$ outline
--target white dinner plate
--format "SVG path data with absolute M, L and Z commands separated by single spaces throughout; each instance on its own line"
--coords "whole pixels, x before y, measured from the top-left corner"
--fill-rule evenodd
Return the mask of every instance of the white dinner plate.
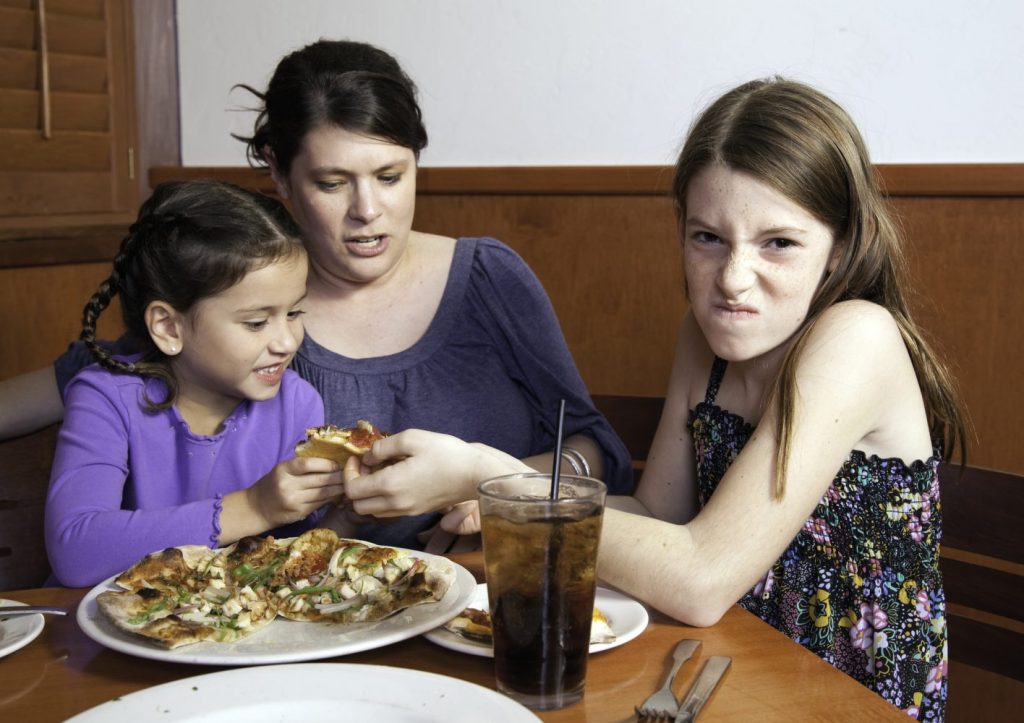
M 114 576 L 94 587 L 84 598 L 77 611 L 77 622 L 87 636 L 109 648 L 140 657 L 173 662 L 209 665 L 246 665 L 288 663 L 321 659 L 354 653 L 380 647 L 412 637 L 432 628 L 456 615 L 465 605 L 474 592 L 476 583 L 471 573 L 463 567 L 442 557 L 419 551 L 409 553 L 436 565 L 447 565 L 455 569 L 455 579 L 441 601 L 410 607 L 384 620 L 373 623 L 342 624 L 325 622 L 298 622 L 279 617 L 264 628 L 250 636 L 231 643 L 204 642 L 169 650 L 158 647 L 144 638 L 119 629 L 99 611 L 96 596 L 107 590 L 121 590 L 113 582 Z
M 25 646 L 37 637 L 42 631 L 44 627 L 44 618 L 41 614 L 12 617 L 4 621 L 0 621 L 0 658 L 5 656 Z M 0 598 L 0 609 L 4 606 L 21 606 L 25 604 L 17 601 Z M 2 610 L 0 610 L 0 617 L 2 617 Z
M 595 598 L 595 606 L 607 616 L 616 639 L 609 643 L 594 643 L 590 645 L 589 653 L 593 654 L 619 646 L 635 638 L 646 629 L 650 618 L 644 605 L 621 593 L 598 586 Z M 441 646 L 460 652 L 487 657 L 493 657 L 493 650 L 491 645 L 471 640 L 448 631 L 443 626 L 432 629 L 424 634 L 427 639 Z M 488 610 L 488 600 L 486 584 L 480 583 L 466 606 L 484 610 Z
M 314 721 L 321 720 L 374 721 L 385 723 L 478 723 L 510 723 L 535 722 L 539 719 L 520 703 L 481 686 L 438 674 L 386 666 L 331 663 L 240 668 L 191 677 L 128 694 L 102 704 L 68 720 L 78 723 L 152 720 L 167 721 L 201 721 L 205 723 L 265 723 L 292 720 Z

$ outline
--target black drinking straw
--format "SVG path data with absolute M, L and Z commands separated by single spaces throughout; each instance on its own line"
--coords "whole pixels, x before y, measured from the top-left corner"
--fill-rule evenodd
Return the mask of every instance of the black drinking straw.
M 559 494 L 560 466 L 563 432 L 565 405 L 565 398 L 560 400 L 558 415 L 557 432 L 555 444 L 550 498 L 557 501 Z

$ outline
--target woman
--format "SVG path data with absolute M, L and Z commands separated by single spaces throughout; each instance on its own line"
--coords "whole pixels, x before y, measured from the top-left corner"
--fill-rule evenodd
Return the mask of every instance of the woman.
M 845 111 L 827 97 L 801 83 L 773 79 L 741 85 L 712 104 L 695 123 L 677 161 L 674 187 L 690 310 L 683 320 L 663 414 L 636 495 L 608 499 L 598 569 L 604 579 L 686 623 L 711 626 L 735 601 L 916 718 L 941 720 L 946 698 L 945 600 L 937 561 L 941 522 L 937 464 L 965 439 L 961 408 L 950 377 L 909 315 L 901 240 L 887 212 L 861 136 Z M 467 496 L 481 478 L 521 470 L 523 463 L 475 446 L 413 430 L 378 442 L 364 461 L 373 465 L 397 456 L 403 462 L 357 479 L 355 465 L 346 468 L 346 491 L 358 510 L 386 514 L 377 479 L 413 465 L 444 471 L 452 497 Z M 449 522 L 467 532 L 479 524 L 464 507 Z
M 327 420 L 346 427 L 363 418 L 389 432 L 421 427 L 488 444 L 540 468 L 550 468 L 559 399 L 566 399 L 565 432 L 572 462 L 607 480 L 612 490 L 627 492 L 631 483 L 630 459 L 625 447 L 593 405 L 571 357 L 549 301 L 536 277 L 515 253 L 495 239 L 456 239 L 413 231 L 417 158 L 427 141 L 413 84 L 390 54 L 364 43 L 320 40 L 289 55 L 279 63 L 264 94 L 252 91 L 265 102 L 248 143 L 250 158 L 269 167 L 276 185 L 302 228 L 310 259 L 305 338 L 292 367 L 324 396 Z M 431 475 L 405 487 L 408 518 L 385 525 L 365 524 L 351 534 L 386 544 L 421 546 L 415 538 L 439 517 L 419 514 L 435 509 Z M 88 361 L 84 353 L 57 361 L 59 388 Z

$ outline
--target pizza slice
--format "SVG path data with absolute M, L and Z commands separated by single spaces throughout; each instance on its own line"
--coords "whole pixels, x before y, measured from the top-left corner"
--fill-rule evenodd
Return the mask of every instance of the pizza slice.
M 115 584 L 127 590 L 133 591 L 142 588 L 153 588 L 161 590 L 176 590 L 183 584 L 187 584 L 207 575 L 217 556 L 217 552 L 207 547 L 198 545 L 187 545 L 178 547 L 167 548 L 147 555 L 115 579 Z
M 459 615 L 445 623 L 443 627 L 447 630 L 461 637 L 490 646 L 493 642 L 491 617 L 488 611 L 475 608 L 466 608 Z M 611 643 L 615 641 L 616 636 L 606 615 L 594 606 L 592 617 L 592 622 L 590 640 L 591 644 Z
M 271 622 L 276 616 L 276 599 L 261 594 L 249 587 L 231 589 L 223 580 L 212 579 L 201 589 L 195 589 L 198 585 L 184 582 L 177 590 L 142 587 L 134 591 L 104 591 L 97 596 L 97 606 L 117 628 L 142 637 L 159 646 L 170 649 L 203 641 L 231 642 L 251 635 Z
M 332 424 L 316 427 L 311 427 L 306 430 L 307 438 L 296 446 L 295 455 L 301 457 L 319 457 L 334 460 L 343 466 L 352 455 L 360 457 L 370 450 L 373 443 L 388 436 L 366 420 L 359 420 L 355 427 L 340 428 Z
M 309 574 L 291 577 L 287 585 L 276 589 L 280 616 L 297 621 L 349 623 L 379 621 L 409 607 L 441 600 L 454 580 L 454 567 L 440 563 L 429 563 L 402 550 L 359 541 L 335 538 L 331 543 L 327 530 L 312 530 L 293 541 L 289 555 L 289 569 Z

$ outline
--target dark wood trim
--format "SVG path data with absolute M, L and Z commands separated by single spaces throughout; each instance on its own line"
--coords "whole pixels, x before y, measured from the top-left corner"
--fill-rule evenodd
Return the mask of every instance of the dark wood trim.
M 259 169 L 247 167 L 214 167 L 192 166 L 162 166 L 150 168 L 149 173 L 150 186 L 155 187 L 161 183 L 169 181 L 207 179 L 218 180 L 269 193 L 275 193 L 276 189 L 267 169 Z
M 982 611 L 986 613 L 1024 622 L 1024 581 L 1021 576 L 955 560 L 942 556 L 940 562 L 947 602 Z
M 1020 633 L 950 613 L 948 617 L 949 645 L 949 653 L 951 659 L 1024 682 L 1024 657 L 1020 656 L 1024 648 L 1024 636 Z
M 0 232 L 0 268 L 27 267 L 98 262 L 110 262 L 116 254 L 131 222 L 127 218 L 123 224 L 114 224 L 26 230 L 17 232 Z
M 661 196 L 667 194 L 671 183 L 672 168 L 668 166 L 553 167 L 483 167 L 479 168 L 427 167 L 418 169 L 418 192 L 422 195 L 632 195 Z M 1024 196 L 1024 164 L 884 164 L 877 167 L 891 196 L 938 196 L 957 197 L 980 196 Z M 41 239 L 35 232 L 17 236 L 8 231 L 0 241 L 0 267 L 68 263 L 109 260 L 118 247 L 109 245 L 111 226 L 92 229 L 84 227 L 73 231 L 50 228 Z M 272 193 L 276 190 L 267 170 L 244 167 L 194 167 L 165 165 L 149 167 L 148 180 L 151 187 L 168 180 L 214 178 Z M 119 239 L 125 233 L 123 228 L 114 235 Z
M 1024 515 L 1024 476 L 1012 473 L 967 466 L 962 470 L 957 464 L 941 464 L 940 479 L 943 515 L 943 545 L 1024 565 L 1024 547 L 1021 543 L 1020 525 Z
M 672 171 L 671 166 L 603 166 L 583 167 L 550 166 L 546 167 L 420 167 L 418 174 L 418 193 L 423 194 L 480 194 L 513 195 L 521 194 L 570 195 L 667 195 L 671 187 Z M 876 167 L 890 196 L 945 196 L 960 197 L 983 196 L 1024 196 L 1024 164 L 881 164 Z M 150 170 L 150 180 L 153 185 L 166 180 L 196 178 L 217 178 L 268 191 L 274 190 L 267 171 L 242 167 L 155 167 Z

